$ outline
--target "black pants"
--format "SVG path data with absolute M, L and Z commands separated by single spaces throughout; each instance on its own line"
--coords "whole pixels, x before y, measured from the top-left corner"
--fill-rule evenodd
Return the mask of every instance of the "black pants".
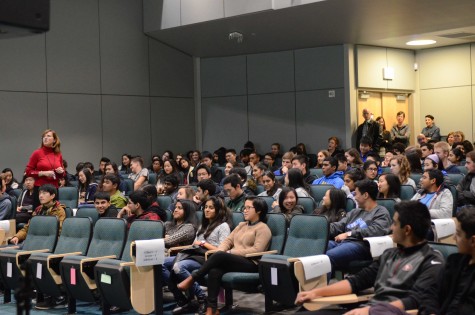
M 258 266 L 251 260 L 244 257 L 231 254 L 220 251 L 215 253 L 205 262 L 201 268 L 193 272 L 193 278 L 196 280 L 202 279 L 207 273 L 208 277 L 208 306 L 217 309 L 217 297 L 218 297 L 221 284 L 221 280 L 223 275 L 228 272 L 241 272 L 254 273 L 258 272 Z

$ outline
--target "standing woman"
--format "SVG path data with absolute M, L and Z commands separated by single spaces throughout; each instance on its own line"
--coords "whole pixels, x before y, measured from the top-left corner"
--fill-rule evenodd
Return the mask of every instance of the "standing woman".
M 50 184 L 57 188 L 58 186 L 58 178 L 63 178 L 65 175 L 62 156 L 60 148 L 61 142 L 55 131 L 48 129 L 42 133 L 42 142 L 41 147 L 33 152 L 25 169 L 25 175 L 35 178 L 34 191 L 34 204 L 33 202 L 34 209 L 40 205 L 39 196 L 39 187 L 45 184 Z M 60 196 L 56 196 L 57 200 Z
M 381 148 L 383 147 L 385 148 L 385 152 L 384 153 L 390 150 L 391 148 L 391 134 L 386 128 L 384 117 L 380 116 L 376 118 L 376 123 L 377 121 L 380 127 L 380 135 L 382 140 L 381 144 Z
M 230 272 L 235 272 L 254 273 L 258 272 L 258 263 L 257 258 L 246 258 L 245 255 L 264 251 L 268 248 L 272 235 L 270 230 L 266 223 L 266 217 L 268 208 L 266 203 L 262 198 L 256 197 L 247 197 L 245 201 L 245 205 L 243 210 L 245 221 L 240 223 L 233 231 L 218 247 L 218 252 L 214 253 L 202 266 L 178 285 L 178 289 L 184 291 L 189 289 L 195 281 L 199 280 L 208 274 L 208 285 L 207 310 L 206 314 L 210 315 L 219 314 L 217 307 L 217 298 L 219 294 L 221 285 L 221 280 L 224 274 Z

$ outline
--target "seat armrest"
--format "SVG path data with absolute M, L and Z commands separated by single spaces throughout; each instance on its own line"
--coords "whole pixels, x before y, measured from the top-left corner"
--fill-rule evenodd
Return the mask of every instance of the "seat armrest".
M 16 263 L 19 270 L 22 270 L 22 274 L 23 272 L 23 268 L 21 268 L 21 265 L 30 257 L 32 253 L 37 252 L 48 252 L 51 250 L 47 249 L 39 249 L 41 250 L 22 251 L 17 252 L 16 255 Z
M 12 249 L 18 249 L 21 247 L 17 245 L 13 246 L 10 246 L 0 247 L 0 252 L 1 250 Z
M 185 246 L 180 246 L 169 248 L 168 251 L 169 255 L 171 256 L 176 253 L 184 249 L 192 248 L 192 245 L 189 245 Z
M 248 258 L 258 257 L 268 254 L 276 254 L 279 252 L 276 250 L 273 250 L 269 251 L 260 252 L 245 254 L 244 258 L 245 257 Z
M 124 267 L 128 267 L 135 266 L 135 263 L 133 262 L 124 262 L 120 263 L 120 266 Z
M 373 295 L 373 294 L 364 295 L 358 296 L 355 294 L 348 294 L 346 295 L 340 295 L 336 296 L 322 297 L 311 300 L 311 303 L 328 304 L 326 305 L 339 304 L 348 304 L 364 302 L 370 300 Z
M 294 263 L 300 260 L 298 259 L 300 258 L 289 258 L 286 260 L 290 263 Z
M 47 269 L 53 279 L 57 285 L 61 285 L 62 284 L 62 280 L 60 274 L 59 265 L 63 258 L 67 256 L 76 255 L 80 255 L 83 253 L 79 252 L 70 252 L 72 253 L 54 254 L 48 255 L 47 260 Z
M 105 259 L 115 259 L 117 255 L 111 255 L 107 256 L 95 257 L 90 257 L 82 259 L 80 262 L 80 272 L 85 282 L 89 288 L 91 290 L 95 290 L 97 287 L 94 277 L 94 267 L 97 263 L 99 261 Z

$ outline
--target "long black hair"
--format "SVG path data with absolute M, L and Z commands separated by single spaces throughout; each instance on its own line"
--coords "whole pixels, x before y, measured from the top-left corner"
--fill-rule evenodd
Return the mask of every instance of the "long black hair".
M 330 209 L 324 205 L 320 208 L 315 211 L 316 214 L 323 215 L 327 218 L 330 223 L 339 221 L 343 217 L 345 213 L 347 198 L 346 194 L 342 190 L 334 188 L 329 189 L 330 204 L 331 202 Z
M 288 179 L 288 187 L 291 187 L 295 189 L 301 187 L 308 191 L 308 186 L 304 181 L 303 176 L 300 170 L 295 168 L 290 168 L 287 173 Z
M 227 223 L 231 230 L 232 226 L 232 213 L 228 207 L 227 208 L 222 198 L 213 196 L 211 196 L 205 203 L 205 207 L 208 202 L 212 201 L 215 211 L 216 215 L 214 219 L 210 220 L 205 217 L 204 212 L 201 221 L 201 226 L 198 232 L 197 231 L 197 236 L 203 234 L 204 239 L 207 239 L 214 229 L 223 223 Z

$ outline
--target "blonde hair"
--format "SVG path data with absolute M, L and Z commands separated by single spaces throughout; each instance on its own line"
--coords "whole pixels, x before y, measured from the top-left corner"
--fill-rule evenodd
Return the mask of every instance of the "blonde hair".
M 400 170 L 398 176 L 401 182 L 401 184 L 405 184 L 407 181 L 411 173 L 411 168 L 408 159 L 403 155 L 396 155 L 398 156 L 394 156 L 391 160 L 396 160 L 399 166 L 400 166 Z
M 435 148 L 439 148 L 441 149 L 446 153 L 448 153 L 450 150 L 450 146 L 447 142 L 443 141 L 441 141 L 434 144 L 434 150 Z

